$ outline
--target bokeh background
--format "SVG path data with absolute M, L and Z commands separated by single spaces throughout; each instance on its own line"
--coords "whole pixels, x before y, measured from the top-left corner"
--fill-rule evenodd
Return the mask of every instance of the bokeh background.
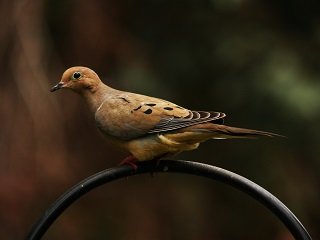
M 50 87 L 58 82 L 64 70 L 70 66 L 81 65 L 92 67 L 108 85 L 116 88 L 164 98 L 194 110 L 212 110 L 225 112 L 228 116 L 226 124 L 269 131 L 285 135 L 288 139 L 272 139 L 217 141 L 206 142 L 196 151 L 184 153 L 176 158 L 204 162 L 225 168 L 245 176 L 264 187 L 281 199 L 300 219 L 315 239 L 320 239 L 320 126 L 320 1 L 276 0 L 255 1 L 251 0 L 106 0 L 81 1 L 1 0 L 0 5 L 0 70 L 0 239 L 23 239 L 32 225 L 50 204 L 68 188 L 91 174 L 116 165 L 126 155 L 107 145 L 95 127 L 93 120 L 80 96 L 68 91 L 49 92 Z M 111 183 L 95 190 L 78 201 L 59 218 L 45 235 L 44 239 L 218 239 L 292 239 L 284 226 L 267 210 L 246 195 L 222 184 L 197 177 L 172 174 L 158 174 L 154 177 L 137 176 Z

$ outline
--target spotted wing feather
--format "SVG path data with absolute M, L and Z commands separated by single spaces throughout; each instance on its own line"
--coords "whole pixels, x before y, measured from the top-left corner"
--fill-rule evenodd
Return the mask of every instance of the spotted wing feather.
M 178 129 L 201 123 L 209 122 L 222 123 L 225 114 L 217 112 L 191 111 L 175 104 L 164 100 L 137 94 L 118 91 L 109 96 L 102 103 L 95 113 L 95 119 L 100 130 L 107 135 L 125 140 L 137 138 L 150 134 L 164 132 Z
M 172 117 L 161 119 L 160 121 L 154 128 L 148 131 L 148 133 L 155 133 L 169 131 L 178 129 L 194 125 L 201 123 L 216 121 L 219 121 L 216 123 L 222 123 L 223 119 L 226 115 L 224 113 L 218 112 L 195 111 L 194 111 L 190 111 L 189 115 L 185 117 L 179 118 L 171 116 Z

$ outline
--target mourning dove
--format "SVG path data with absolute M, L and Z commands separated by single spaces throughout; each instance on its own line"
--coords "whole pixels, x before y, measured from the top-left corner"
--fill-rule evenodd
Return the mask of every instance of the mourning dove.
M 67 69 L 63 74 L 61 81 L 51 89 L 52 92 L 61 89 L 70 89 L 78 93 L 83 96 L 88 105 L 91 112 L 94 115 L 97 126 L 111 143 L 129 152 L 131 155 L 122 162 L 131 164 L 137 160 L 141 161 L 158 159 L 185 151 L 197 149 L 200 143 L 210 139 L 238 138 L 262 136 L 279 136 L 272 133 L 223 125 L 223 120 L 226 115 L 220 112 L 196 111 L 192 111 L 171 102 L 161 99 L 138 94 L 117 90 L 105 85 L 94 71 L 86 67 L 77 66 Z

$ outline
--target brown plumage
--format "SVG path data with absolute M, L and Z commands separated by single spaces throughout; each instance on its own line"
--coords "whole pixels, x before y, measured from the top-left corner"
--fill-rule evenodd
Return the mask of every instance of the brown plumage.
M 78 93 L 83 96 L 95 118 L 98 127 L 111 143 L 128 151 L 134 158 L 130 157 L 130 162 L 134 159 L 141 160 L 148 160 L 155 159 L 174 154 L 184 151 L 196 149 L 201 142 L 211 139 L 238 138 L 265 136 L 271 137 L 279 135 L 272 133 L 248 129 L 230 127 L 222 124 L 226 115 L 220 112 L 192 111 L 165 100 L 133 93 L 116 90 L 104 84 L 93 70 L 85 67 L 72 67 L 65 71 L 60 82 L 50 90 L 55 91 L 59 89 L 70 89 Z

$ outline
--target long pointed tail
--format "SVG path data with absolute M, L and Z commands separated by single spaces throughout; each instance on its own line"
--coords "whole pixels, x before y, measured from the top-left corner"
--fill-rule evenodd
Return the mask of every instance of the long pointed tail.
M 264 131 L 255 130 L 251 129 L 240 128 L 227 126 L 225 125 L 217 125 L 219 126 L 215 126 L 213 131 L 215 132 L 219 135 L 225 136 L 227 138 L 249 138 L 262 136 L 269 137 L 284 137 L 282 136 L 277 134 Z
M 249 129 L 239 128 L 223 125 L 211 123 L 203 123 L 179 129 L 172 132 L 165 133 L 166 138 L 176 143 L 183 144 L 194 144 L 202 142 L 211 139 L 221 139 L 242 138 L 254 138 L 262 136 L 267 137 L 285 137 L 280 135 L 268 132 Z
M 188 132 L 188 131 L 201 135 L 206 138 L 222 139 L 229 138 L 253 138 L 261 136 L 270 137 L 283 137 L 283 136 L 273 133 L 262 131 L 250 129 L 240 128 L 223 125 L 211 123 L 204 123 L 202 124 L 194 125 L 183 129 L 180 131 Z

